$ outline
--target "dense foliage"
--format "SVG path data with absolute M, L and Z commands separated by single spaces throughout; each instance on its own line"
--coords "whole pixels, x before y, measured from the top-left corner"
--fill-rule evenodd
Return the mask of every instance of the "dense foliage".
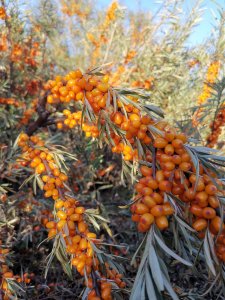
M 201 1 L 196 1 L 195 5 L 188 13 L 183 6 L 183 1 L 166 0 L 155 15 L 142 11 L 130 11 L 114 0 L 105 10 L 90 0 L 32 1 L 21 5 L 12 0 L 0 0 L 0 234 L 0 299 L 85 299 L 90 300 L 131 299 L 224 299 L 225 261 L 224 184 L 225 161 L 223 143 L 225 116 L 224 104 L 225 16 L 223 9 L 218 7 L 218 16 L 213 35 L 198 45 L 190 46 L 190 37 L 202 14 Z

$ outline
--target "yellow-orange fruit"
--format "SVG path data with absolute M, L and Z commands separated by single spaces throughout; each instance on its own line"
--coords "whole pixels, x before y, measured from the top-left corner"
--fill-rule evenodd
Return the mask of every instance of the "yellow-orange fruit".
M 139 203 L 135 205 L 135 213 L 138 214 L 142 215 L 149 212 L 149 210 L 148 206 L 142 203 Z
M 215 218 L 216 214 L 216 212 L 213 208 L 209 207 L 204 207 L 206 208 L 203 208 L 202 214 L 204 218 L 208 219 L 212 219 Z
M 164 229 L 168 228 L 168 221 L 166 217 L 167 216 L 160 216 L 155 218 L 155 222 L 157 226 L 160 230 L 166 230 Z
M 154 217 L 153 215 L 149 213 L 146 213 L 142 215 L 140 219 L 140 222 L 144 224 L 144 225 L 148 225 L 148 226 L 152 224 L 154 221 Z
M 208 223 L 207 222 L 205 219 L 202 218 L 197 220 L 192 224 L 194 225 L 192 225 L 195 230 L 197 231 L 201 231 L 207 228 Z

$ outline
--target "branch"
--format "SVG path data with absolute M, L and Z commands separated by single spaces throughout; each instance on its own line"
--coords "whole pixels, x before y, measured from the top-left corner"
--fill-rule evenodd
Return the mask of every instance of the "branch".
M 46 110 L 46 105 L 48 93 L 47 91 L 39 100 L 38 107 L 37 106 L 38 117 L 36 121 L 30 123 L 27 128 L 26 131 L 26 133 L 30 136 L 41 127 L 47 126 L 48 124 L 48 119 L 50 115 L 50 112 Z

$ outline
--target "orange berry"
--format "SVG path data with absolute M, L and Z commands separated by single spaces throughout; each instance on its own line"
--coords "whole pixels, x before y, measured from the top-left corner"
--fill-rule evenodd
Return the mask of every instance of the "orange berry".
M 80 219 L 80 214 L 76 214 L 78 213 L 70 215 L 70 220 L 75 221 L 79 221 Z
M 218 199 L 214 196 L 209 196 L 208 199 L 209 205 L 214 208 L 218 208 L 219 207 L 219 203 Z
M 159 182 L 159 189 L 162 191 L 166 192 L 170 192 L 172 187 L 172 186 L 171 182 L 167 180 L 162 180 L 164 181 Z
M 61 181 L 67 181 L 68 180 L 68 176 L 63 173 L 60 173 L 59 177 Z
M 183 145 L 183 141 L 179 139 L 174 139 L 172 142 L 172 146 L 175 148 L 181 148 Z
M 153 192 L 153 190 L 152 189 L 148 187 L 144 187 L 142 191 L 142 194 L 146 196 L 148 195 L 148 196 L 152 194 Z
M 76 244 L 80 242 L 81 238 L 81 236 L 79 235 L 75 235 L 75 236 L 71 238 L 73 239 L 71 239 L 73 244 Z
M 217 187 L 216 186 L 212 184 L 208 184 L 207 186 L 206 184 L 205 190 L 207 194 L 211 196 L 216 194 L 217 192 Z
M 52 190 L 47 190 L 44 194 L 45 197 L 47 198 L 52 196 Z
M 156 203 L 159 204 L 163 203 L 163 198 L 159 193 L 155 192 L 154 193 L 153 192 L 151 196 Z
M 195 204 L 193 204 L 192 206 L 191 204 L 190 211 L 191 213 L 196 216 L 201 217 L 202 217 L 203 213 L 203 209 L 199 206 Z
M 41 173 L 45 172 L 46 168 L 45 170 L 45 165 L 42 163 L 41 163 L 36 167 L 35 171 L 37 174 L 41 174 Z
M 57 224 L 57 228 L 60 232 L 66 224 L 66 220 L 60 220 Z
M 165 179 L 164 172 L 161 170 L 157 170 L 156 173 L 156 179 L 158 183 L 159 183 Z
M 163 204 L 163 214 L 166 215 L 172 215 L 174 212 L 174 210 L 170 203 L 167 203 Z
M 142 200 L 142 201 L 148 208 L 152 208 L 153 207 L 157 204 L 152 197 L 148 196 L 145 196 Z
M 153 144 L 154 147 L 157 148 L 162 149 L 160 148 L 165 148 L 168 143 L 169 142 L 165 139 L 161 137 L 157 137 L 159 138 L 156 138 Z
M 83 238 L 80 240 L 79 247 L 81 250 L 85 250 L 87 247 L 87 240 L 84 238 Z
M 9 271 L 7 273 L 6 271 L 3 275 L 4 278 L 13 278 L 13 273 Z
M 84 232 L 85 232 L 87 228 L 87 224 L 83 222 L 79 222 L 78 224 L 78 228 L 79 232 L 83 233 Z
M 67 225 L 69 229 L 70 230 L 74 230 L 75 228 L 75 223 L 73 221 L 69 220 L 67 221 Z
M 211 219 L 215 218 L 216 214 L 216 212 L 213 208 L 209 207 L 205 207 L 202 212 L 203 217 L 206 219 Z
M 57 230 L 55 228 L 51 228 L 53 229 L 50 229 L 48 233 L 48 237 L 50 238 L 54 237 L 57 233 Z
M 224 229 L 224 224 L 222 224 L 222 221 L 220 217 L 216 216 L 216 217 L 212 219 L 210 224 L 214 229 L 217 233 L 219 232 L 220 228 Z
M 64 201 L 60 200 L 58 200 L 55 204 L 55 208 L 58 209 L 62 208 L 64 205 Z
M 54 221 L 51 221 L 47 222 L 45 226 L 47 227 L 45 228 L 52 229 L 56 227 L 56 225 Z
M 152 208 L 151 209 L 151 213 L 154 217 L 158 217 L 163 215 L 164 213 L 163 206 L 161 205 L 157 205 Z
M 146 166 L 142 166 L 141 165 L 140 170 L 143 176 L 151 176 L 152 174 L 152 168 L 150 168 Z
M 158 188 L 158 184 L 156 180 L 151 177 L 147 177 L 147 182 L 146 182 L 148 187 L 149 187 L 154 190 L 156 190 Z
M 58 218 L 62 220 L 66 220 L 67 219 L 67 215 L 64 211 L 60 210 L 56 213 L 56 214 Z
M 143 214 L 140 218 L 140 222 L 144 224 L 144 225 L 148 225 L 149 227 L 154 221 L 154 217 L 153 215 L 149 213 L 147 213 Z
M 173 155 L 174 153 L 174 147 L 170 144 L 166 145 L 166 146 L 164 150 L 167 155 Z
M 192 224 L 194 225 L 192 225 L 195 230 L 197 231 L 201 231 L 205 229 L 206 229 L 206 228 L 208 224 L 206 220 L 202 218 L 201 218 L 197 220 Z
M 179 164 L 179 168 L 183 171 L 186 172 L 190 170 L 191 168 L 191 164 L 187 162 L 182 162 Z
M 168 221 L 166 217 L 167 216 L 159 216 L 155 218 L 155 222 L 157 227 L 161 230 L 165 230 L 169 226 Z
M 78 214 L 83 214 L 85 212 L 85 208 L 83 207 L 76 207 L 75 209 L 75 213 Z
M 132 214 L 131 218 L 133 222 L 139 222 L 140 218 L 140 215 L 136 214 Z
M 149 212 L 149 209 L 145 204 L 139 203 L 135 205 L 135 213 L 141 215 L 142 215 Z

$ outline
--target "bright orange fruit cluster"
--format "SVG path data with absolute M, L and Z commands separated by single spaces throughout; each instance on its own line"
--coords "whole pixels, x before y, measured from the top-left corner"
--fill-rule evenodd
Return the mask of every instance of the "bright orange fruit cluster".
M 48 215 L 49 219 L 44 218 L 44 224 L 49 231 L 48 236 L 50 238 L 54 238 L 57 234 L 61 233 L 65 241 L 67 253 L 72 256 L 71 263 L 82 276 L 87 275 L 89 279 L 89 284 L 92 282 L 91 275 L 92 270 L 99 272 L 99 262 L 93 251 L 92 243 L 99 243 L 95 233 L 89 231 L 88 226 L 85 220 L 85 208 L 79 205 L 78 201 L 72 197 L 67 196 L 68 190 L 68 178 L 66 174 L 60 170 L 55 161 L 54 157 L 47 148 L 44 147 L 44 143 L 36 136 L 29 136 L 23 133 L 19 137 L 18 145 L 22 148 L 23 153 L 23 157 L 32 169 L 33 168 L 36 174 L 40 175 L 43 183 L 44 196 L 47 198 L 51 197 L 55 202 L 55 217 L 51 214 Z M 112 284 L 107 281 L 108 279 L 100 277 L 97 282 L 101 287 L 101 295 L 102 299 L 108 300 L 112 299 L 111 294 Z M 107 268 L 109 274 L 110 280 L 112 280 L 117 284 L 123 286 L 120 275 L 114 270 L 110 271 L 109 266 Z M 92 294 L 96 294 L 95 286 L 88 299 L 94 299 Z M 41 150 L 37 149 L 42 146 Z
M 216 244 L 215 251 L 219 259 L 223 261 L 224 263 L 225 261 L 225 229 L 223 225 L 223 229 L 222 234 L 221 233 L 217 239 Z
M 81 71 L 77 69 L 77 70 L 69 72 L 65 77 L 57 76 L 54 81 L 52 80 L 48 81 L 45 87 L 46 90 L 50 90 L 51 94 L 48 96 L 47 101 L 49 104 L 53 104 L 61 102 L 67 103 L 71 101 L 80 101 L 84 102 L 85 97 L 87 99 L 95 112 L 99 111 L 106 106 L 106 101 L 108 97 L 108 89 L 109 87 L 108 82 L 109 78 L 106 74 L 100 81 L 96 76 L 83 75 Z
M 8 105 L 12 105 L 16 107 L 19 107 L 21 104 L 19 101 L 12 98 L 0 98 L 0 104 Z
M 87 18 L 89 14 L 88 10 L 86 10 L 82 9 L 80 4 L 73 1 L 67 1 L 61 0 L 62 8 L 63 9 L 61 9 L 63 13 L 69 16 L 73 16 L 75 15 L 79 17 L 79 18 L 83 20 L 83 19 Z
M 107 109 L 106 104 L 112 105 L 113 97 L 108 83 L 109 79 L 108 74 L 99 79 L 97 76 L 82 74 L 80 70 L 75 70 L 66 75 L 64 78 L 57 76 L 54 81 L 49 81 L 45 86 L 46 90 L 50 89 L 51 93 L 48 97 L 47 100 L 49 104 L 55 104 L 61 102 L 81 101 L 85 103 L 84 98 L 89 103 L 96 115 L 102 110 Z M 124 105 L 117 98 L 118 111 L 110 113 L 110 120 L 118 127 L 119 127 L 126 132 L 126 138 L 130 145 L 134 145 L 136 137 L 141 140 L 144 144 L 148 144 L 152 141 L 150 137 L 147 133 L 148 128 L 147 126 L 155 122 L 146 115 L 142 116 L 140 110 L 133 104 Z M 132 160 L 138 156 L 137 152 L 137 148 L 130 146 L 122 140 L 121 136 L 115 134 L 113 130 L 110 127 L 111 138 L 114 144 L 111 151 L 118 153 L 122 153 L 125 160 Z M 62 128 L 64 124 L 71 128 L 81 123 L 81 112 L 76 112 L 72 113 L 67 109 L 62 112 L 66 116 L 64 122 L 58 122 L 58 128 Z M 88 122 L 84 122 L 82 128 L 86 132 L 86 136 L 98 137 L 99 133 L 97 124 L 88 124 Z M 138 99 L 128 95 L 129 100 L 135 103 Z M 102 125 L 106 122 L 102 116 L 101 123 Z
M 205 103 L 207 99 L 209 99 L 211 95 L 212 91 L 212 87 L 210 85 L 214 84 L 218 75 L 220 66 L 220 62 L 216 60 L 217 61 L 213 61 L 208 68 L 205 82 L 203 86 L 203 90 L 201 94 L 199 96 L 197 102 L 198 105 L 201 105 Z M 199 124 L 199 118 L 202 111 L 202 108 L 200 108 L 194 113 L 193 117 L 193 121 L 192 122 L 195 127 Z
M 1 20 L 5 20 L 6 18 L 6 12 L 5 8 L 1 6 L 0 9 L 0 18 Z
M 153 173 L 153 169 L 146 166 L 141 166 L 141 172 L 143 176 L 139 181 L 135 188 L 137 192 L 135 204 L 131 206 L 133 220 L 138 223 L 138 229 L 142 232 L 147 231 L 153 222 L 162 230 L 168 227 L 168 223 L 167 216 L 172 214 L 175 208 L 165 201 L 165 193 L 171 193 L 187 204 L 193 217 L 192 219 L 193 227 L 203 235 L 208 225 L 212 233 L 216 234 L 218 228 L 218 224 L 222 222 L 215 209 L 220 205 L 217 196 L 223 193 L 213 183 L 213 179 L 209 176 L 216 177 L 210 170 L 204 170 L 200 162 L 199 180 L 197 180 L 195 167 L 189 154 L 184 146 L 187 141 L 186 135 L 178 132 L 165 121 L 157 121 L 152 117 L 144 113 L 139 104 L 139 98 L 127 94 L 128 103 L 123 103 L 120 98 L 116 96 L 117 111 L 111 109 L 115 102 L 115 94 L 108 83 L 109 78 L 103 75 L 102 80 L 95 76 L 86 74 L 82 75 L 79 70 L 75 70 L 59 81 L 50 82 L 46 85 L 53 92 L 56 85 L 60 83 L 61 88 L 67 89 L 68 81 L 73 77 L 73 83 L 76 89 L 79 82 L 83 82 L 83 98 L 79 99 L 86 105 L 85 101 L 89 102 L 96 116 L 96 123 L 92 123 L 91 126 L 96 126 L 98 121 L 103 127 L 105 124 L 105 119 L 98 120 L 99 116 L 104 114 L 99 111 L 104 111 L 107 115 L 113 126 L 120 129 L 124 134 L 118 135 L 110 127 L 110 136 L 113 141 L 112 150 L 114 152 L 123 154 L 123 159 L 129 161 L 141 159 L 151 163 L 152 159 L 150 152 L 145 146 L 155 147 L 157 168 Z M 210 68 L 207 80 L 212 82 L 212 73 L 215 73 L 220 64 L 216 63 L 214 67 Z M 64 102 L 60 93 L 59 93 L 53 97 L 57 103 L 60 100 Z M 142 145 L 144 153 L 138 153 L 137 140 Z M 86 83 L 87 86 L 92 85 L 92 89 L 84 91 Z M 99 100 L 101 104 L 103 99 L 105 99 L 104 105 L 99 105 Z M 221 182 L 216 179 L 218 185 L 221 186 Z M 72 82 L 69 89 L 73 89 Z M 68 102 L 75 99 L 68 98 Z M 151 127 L 156 129 L 151 131 Z
M 217 77 L 219 70 L 220 65 L 219 61 L 213 61 L 209 66 L 207 71 L 206 78 L 203 88 L 203 90 L 201 94 L 198 98 L 198 103 L 199 105 L 204 103 L 211 95 L 212 89 L 209 85 L 214 83 Z
M 148 231 L 151 225 L 155 223 L 160 230 L 165 230 L 168 226 L 168 221 L 166 216 L 173 214 L 174 210 L 168 202 L 164 204 L 164 194 L 165 190 L 169 190 L 171 187 L 171 183 L 167 180 L 165 180 L 163 172 L 161 170 L 157 170 L 155 178 L 153 178 L 153 169 L 146 166 L 141 166 L 141 172 L 143 176 L 136 185 L 135 189 L 138 194 L 136 196 L 137 201 L 132 205 L 131 210 L 133 214 L 131 219 L 135 222 L 138 222 L 138 229 L 140 232 L 144 232 Z
M 218 140 L 219 137 L 222 131 L 222 128 L 225 123 L 225 110 L 223 107 L 218 113 L 215 119 L 210 125 L 211 132 L 207 138 L 207 146 L 209 147 L 213 147 L 217 144 Z
M 15 280 L 19 283 L 21 282 L 30 283 L 32 277 L 33 279 L 34 275 L 33 272 L 30 276 L 28 273 L 24 273 L 22 277 L 13 274 L 12 270 L 8 268 L 7 261 L 6 263 L 7 258 L 6 258 L 9 253 L 10 252 L 8 248 L 2 247 L 2 242 L 0 239 L 0 290 L 4 291 L 3 292 L 3 300 L 8 300 L 14 298 L 11 289 L 10 289 L 8 280 Z

